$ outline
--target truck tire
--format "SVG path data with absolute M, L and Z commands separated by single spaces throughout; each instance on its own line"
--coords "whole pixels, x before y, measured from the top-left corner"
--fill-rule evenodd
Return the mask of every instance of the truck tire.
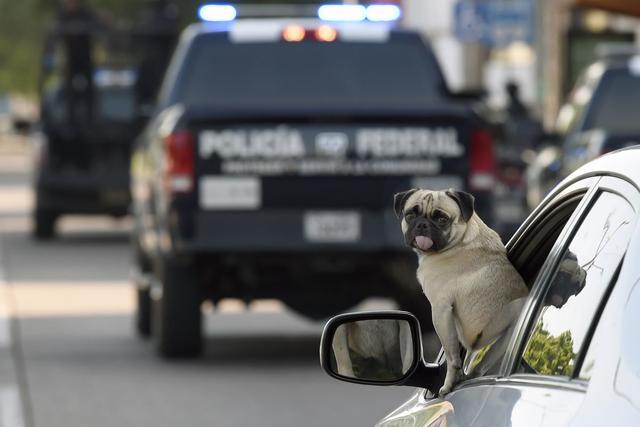
M 136 297 L 137 303 L 135 323 L 137 334 L 143 338 L 148 338 L 151 334 L 151 302 L 150 287 L 143 287 L 136 283 Z
M 54 236 L 55 230 L 56 214 L 50 211 L 41 208 L 37 208 L 34 212 L 33 217 L 33 237 L 37 240 L 51 240 Z
M 414 258 L 403 257 L 388 264 L 386 274 L 390 281 L 395 284 L 395 291 L 392 296 L 400 310 L 408 311 L 415 315 L 418 319 L 423 333 L 434 330 L 430 304 L 416 278 L 416 271 L 417 265 Z
M 195 270 L 191 263 L 169 256 L 162 259 L 158 264 L 155 274 L 160 281 L 159 292 L 151 289 L 152 332 L 158 354 L 165 358 L 191 358 L 200 355 L 202 348 L 202 319 L 201 306 L 202 298 Z
M 132 275 L 133 283 L 135 291 L 137 305 L 135 319 L 135 329 L 138 335 L 144 338 L 148 338 L 151 334 L 151 283 L 152 277 L 150 264 L 147 257 L 142 251 L 135 238 L 132 244 L 133 248 L 133 255 L 134 271 Z
M 398 306 L 398 309 L 410 312 L 410 313 L 414 314 L 419 321 L 422 333 L 434 330 L 430 303 L 419 287 L 414 291 L 406 290 L 394 298 Z

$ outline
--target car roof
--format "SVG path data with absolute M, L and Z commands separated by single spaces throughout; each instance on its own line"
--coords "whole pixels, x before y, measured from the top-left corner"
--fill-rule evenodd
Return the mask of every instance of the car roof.
M 589 72 L 589 69 L 596 69 L 600 75 L 616 71 L 623 71 L 629 73 L 637 73 L 640 65 L 640 54 L 635 54 L 633 55 L 623 55 L 607 57 L 594 62 L 587 67 L 586 66 L 585 72 Z
M 604 155 L 584 165 L 576 170 L 563 180 L 563 184 L 582 178 L 589 176 L 603 175 L 618 176 L 625 178 L 633 184 L 636 188 L 640 190 L 640 169 L 637 164 L 640 164 L 640 145 L 635 145 L 630 147 L 624 148 Z

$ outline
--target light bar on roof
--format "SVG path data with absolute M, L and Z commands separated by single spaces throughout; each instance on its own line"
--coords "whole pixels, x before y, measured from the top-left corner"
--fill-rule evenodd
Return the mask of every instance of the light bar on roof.
M 401 16 L 401 9 L 397 5 L 387 4 L 386 5 L 380 4 L 368 6 L 366 10 L 366 16 L 367 20 L 375 22 L 387 22 L 394 21 L 398 20 Z
M 209 22 L 225 22 L 232 21 L 236 18 L 237 12 L 234 6 L 226 4 L 207 4 L 200 7 L 198 11 L 198 14 L 201 20 Z
M 319 7 L 318 12 L 318 17 L 323 20 L 328 21 L 364 21 L 366 18 L 366 8 L 361 5 L 324 5 Z

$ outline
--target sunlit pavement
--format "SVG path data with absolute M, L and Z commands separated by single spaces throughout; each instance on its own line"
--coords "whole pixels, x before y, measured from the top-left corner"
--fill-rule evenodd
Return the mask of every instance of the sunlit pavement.
M 1 246 L 0 275 L 0 427 L 147 426 L 306 426 L 371 425 L 412 393 L 410 389 L 366 387 L 338 382 L 326 376 L 318 366 L 318 342 L 322 325 L 306 321 L 290 313 L 275 301 L 258 302 L 247 313 L 238 302 L 227 301 L 220 310 L 207 315 L 207 343 L 205 356 L 200 360 L 168 363 L 155 358 L 150 343 L 137 339 L 132 329 L 133 291 L 129 284 L 128 221 L 105 218 L 66 218 L 62 220 L 60 237 L 52 242 L 38 243 L 29 237 L 32 196 L 29 186 L 29 158 L 25 149 L 19 146 L 4 147 L 0 146 L 0 240 Z

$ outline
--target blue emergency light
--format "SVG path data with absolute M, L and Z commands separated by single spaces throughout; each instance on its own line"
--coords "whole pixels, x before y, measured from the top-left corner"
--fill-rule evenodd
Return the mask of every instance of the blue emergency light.
M 366 19 L 366 10 L 365 6 L 359 5 L 324 5 L 319 7 L 318 12 L 318 16 L 321 20 L 328 21 L 350 21 L 354 22 L 363 21 Z
M 367 8 L 366 15 L 367 20 L 375 22 L 389 22 L 398 20 L 401 16 L 401 9 L 397 5 L 389 4 L 377 4 L 373 5 L 369 5 Z
M 234 6 L 226 4 L 207 4 L 200 7 L 198 11 L 198 14 L 201 20 L 209 22 L 227 22 L 232 21 L 236 18 L 237 14 L 236 8 Z
M 324 21 L 335 22 L 360 22 L 364 21 L 379 22 L 389 22 L 398 20 L 402 14 L 400 7 L 394 4 L 375 4 L 367 6 L 355 4 L 327 4 L 319 7 L 317 11 L 318 18 Z M 213 22 L 227 22 L 235 20 L 238 14 L 237 8 L 232 5 L 219 3 L 221 4 L 206 4 L 200 7 L 198 11 L 198 16 L 202 21 Z
M 359 22 L 367 20 L 374 22 L 389 22 L 398 20 L 401 16 L 401 9 L 397 5 L 389 4 L 378 4 L 366 6 L 360 5 L 337 4 L 335 5 L 322 5 L 318 10 L 318 17 L 322 20 L 326 21 Z

